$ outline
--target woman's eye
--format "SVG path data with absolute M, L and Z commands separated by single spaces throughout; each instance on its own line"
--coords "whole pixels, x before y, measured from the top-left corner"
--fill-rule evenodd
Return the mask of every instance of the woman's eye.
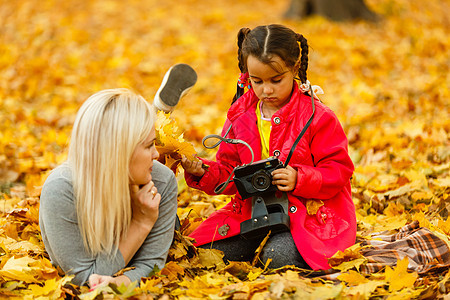
M 253 80 L 253 84 L 259 84 L 263 81 L 257 81 Z
M 277 80 L 273 79 L 272 81 L 273 83 L 277 83 L 281 82 L 282 79 L 275 79 Z

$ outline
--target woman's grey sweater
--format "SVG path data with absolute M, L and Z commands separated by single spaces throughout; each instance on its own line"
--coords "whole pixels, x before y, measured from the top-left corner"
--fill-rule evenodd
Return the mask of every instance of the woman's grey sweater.
M 177 183 L 173 172 L 168 168 L 155 160 L 152 172 L 152 179 L 161 196 L 158 219 L 147 238 L 131 260 L 126 266 L 122 254 L 118 250 L 114 256 L 103 254 L 92 256 L 85 249 L 78 225 L 76 206 L 76 201 L 72 185 L 71 172 L 69 165 L 65 163 L 54 169 L 43 186 L 40 199 L 39 223 L 45 247 L 53 264 L 59 266 L 66 273 L 75 275 L 73 283 L 79 285 L 85 284 L 91 274 L 112 275 L 125 267 L 134 267 L 135 268 L 124 273 L 132 281 L 140 281 L 141 276 L 146 278 L 156 265 L 160 270 L 164 267 L 168 252 L 173 239 L 177 205 Z

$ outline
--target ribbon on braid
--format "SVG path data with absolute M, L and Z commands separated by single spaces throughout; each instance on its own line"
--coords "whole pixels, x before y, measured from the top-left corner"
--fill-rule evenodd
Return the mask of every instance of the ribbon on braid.
M 249 73 L 247 72 L 245 73 L 240 73 L 240 75 L 238 81 L 238 85 L 240 88 L 244 88 L 245 86 L 249 89 L 251 89 L 251 85 L 249 81 Z
M 312 85 L 311 88 L 313 90 L 314 98 L 320 101 L 320 99 L 315 95 L 323 95 L 324 93 L 323 89 L 320 86 L 316 85 Z M 300 89 L 302 93 L 309 92 L 310 88 L 310 83 L 308 79 L 306 82 L 299 85 L 299 89 Z

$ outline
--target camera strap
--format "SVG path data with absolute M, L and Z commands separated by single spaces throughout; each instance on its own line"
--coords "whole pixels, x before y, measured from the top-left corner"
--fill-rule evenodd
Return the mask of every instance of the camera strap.
M 253 163 L 254 159 L 254 154 L 252 149 L 250 145 L 246 142 L 242 140 L 225 138 L 228 134 L 231 129 L 231 124 L 230 126 L 224 136 L 224 137 L 214 134 L 208 135 L 203 138 L 202 143 L 205 148 L 211 149 L 217 147 L 221 142 L 225 142 L 231 144 L 242 144 L 246 146 L 250 151 L 252 156 L 251 163 Z M 215 190 L 214 190 L 216 194 L 220 194 L 228 185 L 232 180 L 231 177 L 233 176 L 235 168 L 233 170 L 226 181 L 216 186 Z M 213 145 L 208 147 L 205 143 L 205 141 L 210 138 L 215 138 L 219 139 L 219 141 Z

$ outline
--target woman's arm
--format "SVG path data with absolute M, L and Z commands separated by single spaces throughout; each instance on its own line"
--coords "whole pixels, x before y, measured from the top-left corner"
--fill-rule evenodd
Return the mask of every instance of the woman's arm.
M 140 188 L 135 185 L 130 186 L 130 190 L 132 206 L 132 220 L 125 236 L 122 237 L 119 244 L 119 249 L 123 257 L 126 265 L 128 264 L 132 258 L 139 249 L 152 229 L 158 217 L 158 211 L 161 198 L 161 194 L 158 193 L 153 181 L 151 181 Z
M 155 222 L 151 231 L 147 236 L 139 249 L 128 264 L 127 267 L 133 267 L 135 268 L 124 273 L 131 281 L 141 280 L 139 278 L 148 276 L 156 265 L 160 270 L 164 267 L 169 249 L 173 240 L 177 206 L 177 193 L 178 195 L 177 182 L 174 173 L 167 167 L 155 161 L 153 166 L 152 179 L 162 197 L 159 206 L 159 212 L 157 221 Z

